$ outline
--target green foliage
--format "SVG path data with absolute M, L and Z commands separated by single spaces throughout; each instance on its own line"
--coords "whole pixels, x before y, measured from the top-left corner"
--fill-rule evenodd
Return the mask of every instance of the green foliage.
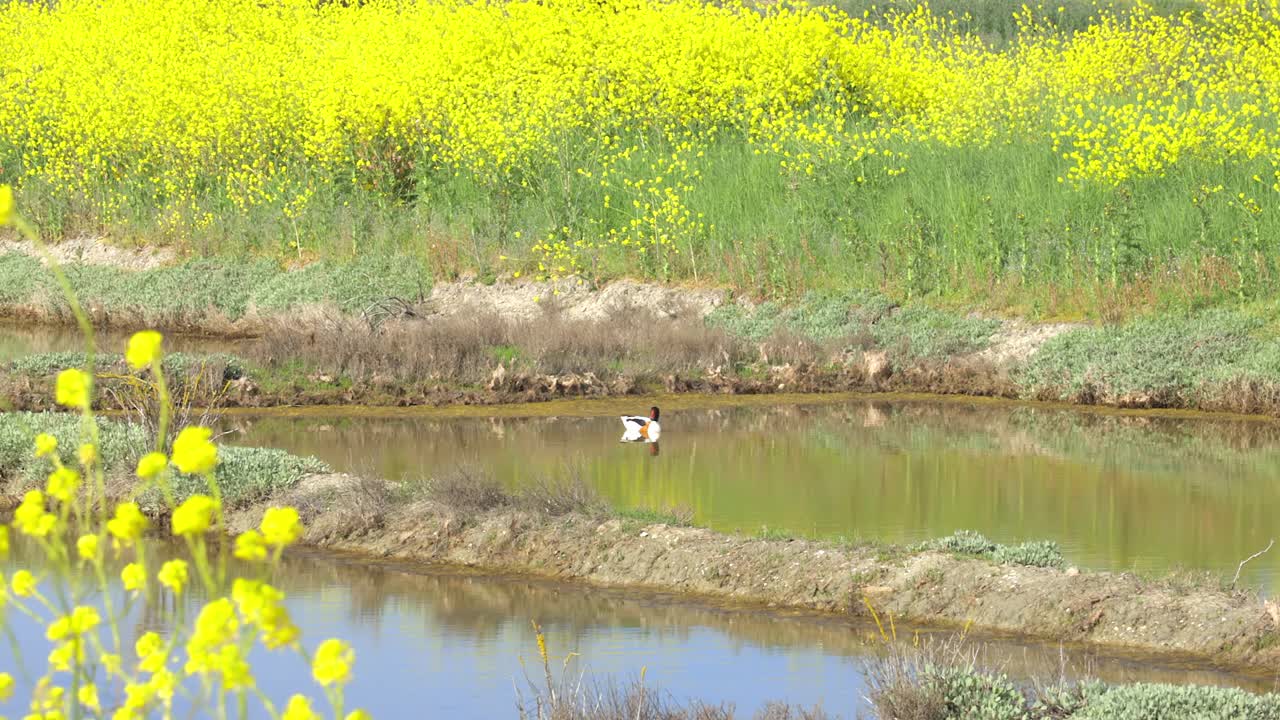
M 314 458 L 293 456 L 281 450 L 227 446 L 219 447 L 220 462 L 216 470 L 216 477 L 228 506 L 232 507 L 265 498 L 279 490 L 293 486 L 306 475 L 328 471 L 327 465 Z M 33 482 L 40 482 L 48 470 L 48 461 L 34 456 L 34 437 L 40 433 L 48 433 L 59 440 L 58 451 L 65 463 L 75 466 L 77 447 L 88 438 L 82 431 L 82 419 L 78 416 L 61 413 L 0 413 L 0 479 Z M 100 440 L 99 455 L 109 476 L 127 476 L 131 474 L 139 457 L 150 449 L 146 431 L 141 427 L 97 417 Z M 202 477 L 175 475 L 174 488 L 179 500 L 197 492 L 209 492 Z M 153 491 L 142 499 L 157 507 L 162 501 Z
M 1036 541 L 1012 545 L 1005 545 L 993 542 L 981 534 L 970 530 L 959 530 L 951 535 L 922 542 L 912 547 L 913 551 L 935 550 L 975 556 L 987 559 L 1000 564 L 1006 564 L 1056 568 L 1062 566 L 1065 561 L 1056 543 L 1052 541 Z
M 678 512 L 674 510 L 665 511 L 657 510 L 650 508 L 636 507 L 634 508 L 624 508 L 615 510 L 616 515 L 619 519 L 636 521 L 647 524 L 663 524 L 673 526 L 688 526 L 692 522 L 688 514 Z
M 1257 695 L 1233 688 L 1140 683 L 1111 687 L 1089 696 L 1083 708 L 1069 716 L 1073 720 L 1280 720 L 1280 696 L 1274 693 Z
M 1141 319 L 1118 326 L 1080 329 L 1066 332 L 1046 342 L 1016 377 L 1020 385 L 1032 396 L 1093 401 L 1137 392 L 1147 395 L 1152 405 L 1187 405 L 1206 384 L 1240 378 L 1264 379 L 1274 383 L 1280 376 L 1280 342 L 1258 339 L 1265 323 L 1260 319 L 1237 310 L 1211 310 L 1187 316 L 1165 316 Z
M 1000 322 L 993 320 L 967 317 L 917 304 L 898 309 L 890 299 L 879 293 L 859 291 L 810 293 L 792 306 L 769 300 L 751 309 L 732 304 L 719 308 L 708 317 L 709 323 L 730 333 L 753 340 L 759 340 L 778 332 L 796 333 L 815 340 L 867 338 L 879 346 L 892 349 L 899 360 L 933 359 L 972 352 L 985 347 Z
M 48 470 L 48 461 L 34 456 L 34 436 L 46 432 L 59 440 L 58 452 L 65 464 L 75 467 L 77 449 L 86 436 L 82 432 L 82 419 L 78 416 L 60 413 L 0 413 L 0 479 L 33 481 L 41 479 Z M 138 457 L 146 451 L 147 435 L 141 427 L 115 422 L 99 417 L 96 421 L 100 435 L 98 454 L 107 468 L 131 470 Z
M 270 497 L 277 492 L 292 487 L 306 475 L 327 472 L 329 467 L 315 457 L 298 457 L 279 449 L 227 446 L 220 446 L 216 476 L 224 501 L 230 509 Z M 174 481 L 174 492 L 179 502 L 193 494 L 210 492 L 205 479 L 199 476 L 177 475 Z
M 264 310 L 282 310 L 327 301 L 348 312 L 359 312 L 375 300 L 390 296 L 412 300 L 431 286 L 417 262 L 403 256 L 371 254 L 360 256 L 350 263 L 342 264 L 326 261 L 317 262 L 295 271 L 273 274 L 260 286 L 254 288 L 250 296 L 251 305 Z
M 965 316 L 920 305 L 910 305 L 893 314 L 889 314 L 872 327 L 872 333 L 880 346 L 893 350 L 895 359 L 899 363 L 909 360 L 938 359 L 975 352 L 987 346 L 992 335 L 999 326 L 999 321 Z
M 926 691 L 938 692 L 945 701 L 944 720 L 1022 720 L 1027 717 L 1025 696 L 1005 675 L 979 672 L 967 668 L 930 666 L 925 669 L 921 681 Z
M 359 312 L 375 299 L 388 296 L 414 298 L 431 284 L 417 261 L 395 255 L 367 255 L 349 263 L 317 262 L 299 270 L 286 271 L 268 260 L 214 258 L 193 260 L 174 266 L 133 272 L 99 265 L 68 265 L 63 268 L 82 304 L 115 314 L 131 316 L 134 321 L 163 326 L 180 326 L 186 321 L 213 311 L 235 321 L 253 308 L 280 311 L 312 304 L 330 303 L 348 312 Z M 70 319 L 71 314 L 50 273 L 30 257 L 17 253 L 0 254 L 0 302 L 41 304 L 53 315 Z
M 80 351 L 59 351 L 55 352 L 36 353 L 19 357 L 9 363 L 9 368 L 13 373 L 37 376 L 49 375 L 65 369 L 85 366 L 87 362 L 87 353 Z M 123 356 L 119 354 L 101 354 L 95 355 L 95 365 L 100 368 L 115 364 L 123 360 Z
M 817 340 L 843 338 L 860 334 L 892 308 L 893 304 L 888 298 L 873 292 L 854 291 L 838 292 L 814 292 L 807 293 L 798 303 L 788 304 L 777 301 L 766 301 L 750 309 L 737 304 L 728 304 L 716 309 L 708 318 L 708 323 L 732 334 L 752 340 L 761 340 L 777 332 L 790 332 Z

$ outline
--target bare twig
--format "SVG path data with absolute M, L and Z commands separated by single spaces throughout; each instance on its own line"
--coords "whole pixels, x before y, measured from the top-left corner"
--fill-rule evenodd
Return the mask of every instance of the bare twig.
M 1260 551 L 1255 553 L 1242 561 L 1240 563 L 1231 584 L 1234 589 L 1245 564 L 1269 551 L 1274 544 L 1274 539 L 1271 539 L 1267 547 Z

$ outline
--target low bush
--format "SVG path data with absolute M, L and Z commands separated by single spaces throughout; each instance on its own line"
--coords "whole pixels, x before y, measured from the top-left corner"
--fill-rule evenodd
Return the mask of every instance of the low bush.
M 279 490 L 291 487 L 308 474 L 327 472 L 329 467 L 315 458 L 294 456 L 282 450 L 259 448 L 222 446 L 215 474 L 228 507 L 235 507 L 265 498 Z M 58 438 L 58 451 L 64 462 L 70 465 L 76 462 L 75 451 L 86 439 L 83 434 L 81 417 L 60 413 L 0 413 L 0 479 L 22 484 L 42 481 L 47 472 L 47 462 L 33 456 L 31 439 L 42 432 Z M 146 430 L 138 425 L 96 418 L 99 436 L 98 454 L 109 477 L 131 476 L 138 459 L 150 449 Z M 205 478 L 174 473 L 173 487 L 179 502 L 192 494 L 210 492 Z M 143 496 L 143 503 L 158 508 L 162 501 L 158 496 Z
M 1058 568 L 1064 565 L 1065 561 L 1056 543 L 1052 541 L 1035 541 L 1013 545 L 1003 545 L 992 541 L 981 534 L 970 530 L 960 530 L 949 536 L 929 540 L 912 546 L 912 551 L 937 550 L 981 557 L 1000 564 L 1024 565 L 1028 566 Z

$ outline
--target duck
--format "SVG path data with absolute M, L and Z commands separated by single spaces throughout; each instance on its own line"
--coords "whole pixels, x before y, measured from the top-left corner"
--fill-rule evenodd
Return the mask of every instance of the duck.
M 637 416 L 620 416 L 625 430 L 620 442 L 639 442 L 656 443 L 659 439 L 661 432 L 659 421 L 660 409 L 655 406 L 650 408 L 649 417 Z

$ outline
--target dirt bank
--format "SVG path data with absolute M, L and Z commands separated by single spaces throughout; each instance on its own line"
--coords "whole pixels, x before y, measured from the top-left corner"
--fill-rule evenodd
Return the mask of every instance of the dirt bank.
M 882 615 L 923 623 L 973 627 L 1072 643 L 1086 643 L 1155 653 L 1193 656 L 1231 667 L 1272 671 L 1280 657 L 1280 607 L 1253 593 L 1143 580 L 1131 575 L 1000 564 L 941 552 L 909 552 L 902 548 L 734 537 L 703 529 L 646 523 L 597 513 L 568 512 L 560 515 L 508 505 L 488 510 L 462 510 L 433 498 L 397 499 L 395 487 L 342 475 L 312 476 L 272 501 L 298 506 L 307 521 L 306 543 L 319 547 L 401 559 L 531 573 L 603 585 L 634 586 L 770 606 L 859 615 L 867 613 L 867 601 Z M 261 506 L 232 513 L 230 521 L 236 530 L 252 526 L 261 515 Z

